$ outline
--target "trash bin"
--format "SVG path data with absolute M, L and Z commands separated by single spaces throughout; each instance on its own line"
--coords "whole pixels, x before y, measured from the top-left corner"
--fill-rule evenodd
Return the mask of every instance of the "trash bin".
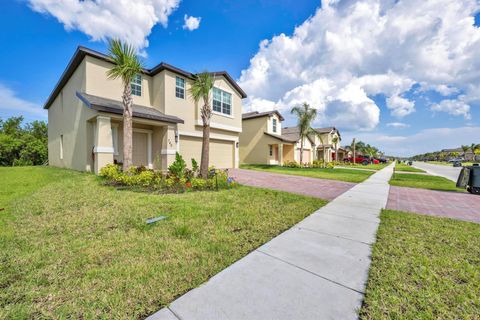
M 480 195 L 480 166 L 474 165 L 475 166 L 464 167 L 461 171 L 459 177 L 457 181 L 457 187 L 462 188 L 466 188 L 471 194 L 475 194 Z

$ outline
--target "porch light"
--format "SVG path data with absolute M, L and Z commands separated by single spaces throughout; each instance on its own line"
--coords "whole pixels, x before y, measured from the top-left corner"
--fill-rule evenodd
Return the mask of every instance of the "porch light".
M 175 130 L 175 143 L 178 143 L 179 137 L 179 135 L 178 130 Z
M 239 148 L 239 142 L 236 142 L 236 148 Z

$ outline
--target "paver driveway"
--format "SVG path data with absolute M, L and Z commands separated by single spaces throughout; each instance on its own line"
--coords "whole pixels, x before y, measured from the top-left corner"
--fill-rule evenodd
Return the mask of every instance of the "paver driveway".
M 250 186 L 267 188 L 315 197 L 328 200 L 332 200 L 346 191 L 353 187 L 356 183 L 305 177 L 301 176 L 289 175 L 242 169 L 229 169 L 229 176 L 234 177 L 241 184 Z
M 415 188 L 411 188 L 391 186 L 387 205 L 387 209 L 404 211 L 437 216 L 446 217 L 480 223 L 480 196 L 463 193 L 448 192 L 428 190 Z

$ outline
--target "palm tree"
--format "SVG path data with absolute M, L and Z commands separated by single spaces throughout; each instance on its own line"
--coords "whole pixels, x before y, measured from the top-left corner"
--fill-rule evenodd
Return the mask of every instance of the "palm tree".
M 339 161 L 338 158 L 338 144 L 337 144 L 339 140 L 338 136 L 335 136 L 332 140 L 333 145 L 334 143 L 335 149 L 335 160 L 338 161 Z
M 297 106 L 292 108 L 291 113 L 297 115 L 297 125 L 299 129 L 299 137 L 301 141 L 300 150 L 300 163 L 303 163 L 303 156 L 304 140 L 313 133 L 313 129 L 311 127 L 311 123 L 317 115 L 317 111 L 315 108 L 311 108 L 308 103 L 304 102 L 301 106 Z
M 462 149 L 464 153 L 463 155 L 465 159 L 466 160 L 467 160 L 466 157 L 466 153 L 470 148 L 470 146 L 466 145 L 462 145 L 461 148 Z
M 210 123 L 212 113 L 212 109 L 210 103 L 210 93 L 213 87 L 215 79 L 209 72 L 204 72 L 196 75 L 192 84 L 189 90 L 191 96 L 197 105 L 201 99 L 203 101 L 203 105 L 201 109 L 201 115 L 203 126 L 203 134 L 201 158 L 200 171 L 200 176 L 204 178 L 208 178 L 209 156 Z
M 326 164 L 325 157 L 326 149 L 322 135 L 322 134 L 314 130 L 312 130 L 314 135 L 316 135 L 320 141 L 320 142 L 322 145 L 322 165 L 324 168 Z
M 123 93 L 122 97 L 123 105 L 123 170 L 126 171 L 133 165 L 132 149 L 133 145 L 132 136 L 132 110 L 133 100 L 131 92 L 131 82 L 136 75 L 142 72 L 143 67 L 141 62 L 136 54 L 135 48 L 126 43 L 124 43 L 119 40 L 114 39 L 109 41 L 109 56 L 114 65 L 107 73 L 108 78 L 113 79 L 121 78 L 123 86 Z
M 355 165 L 356 161 L 356 140 L 354 137 L 351 144 L 351 148 L 353 153 L 353 162 Z
M 473 154 L 473 161 L 476 161 L 477 157 L 476 155 L 479 154 L 480 148 L 480 144 L 472 144 L 471 147 Z

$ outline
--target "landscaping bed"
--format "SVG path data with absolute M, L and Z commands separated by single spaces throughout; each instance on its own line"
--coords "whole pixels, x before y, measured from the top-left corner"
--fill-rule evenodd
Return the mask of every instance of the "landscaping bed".
M 0 318 L 16 319 L 23 318 L 95 318 L 118 319 L 145 318 L 189 290 L 198 286 L 251 251 L 300 221 L 326 203 L 322 200 L 281 192 L 242 186 L 218 191 L 201 191 L 178 194 L 157 194 L 124 190 L 102 185 L 100 178 L 90 174 L 45 167 L 32 168 L 0 168 L 1 182 L 1 199 L 6 210 L 0 212 Z M 147 226 L 146 219 L 164 215 L 168 218 Z
M 335 180 L 358 183 L 365 180 L 375 172 L 372 171 L 337 168 L 336 169 L 330 168 L 315 168 L 305 167 L 301 168 L 289 167 L 285 167 L 273 165 L 249 164 L 244 164 L 239 167 L 245 169 L 255 170 L 278 173 L 303 176 L 315 178 Z
M 456 188 L 456 183 L 450 180 L 439 176 L 425 175 L 402 173 L 394 173 L 390 181 L 390 185 L 405 187 L 420 188 L 425 189 L 445 191 L 466 192 L 466 190 L 461 188 Z
M 480 312 L 480 244 L 480 224 L 394 211 L 384 210 L 381 215 L 381 222 L 377 235 L 377 239 L 373 248 L 372 261 L 364 304 L 360 312 L 360 319 L 477 319 Z

